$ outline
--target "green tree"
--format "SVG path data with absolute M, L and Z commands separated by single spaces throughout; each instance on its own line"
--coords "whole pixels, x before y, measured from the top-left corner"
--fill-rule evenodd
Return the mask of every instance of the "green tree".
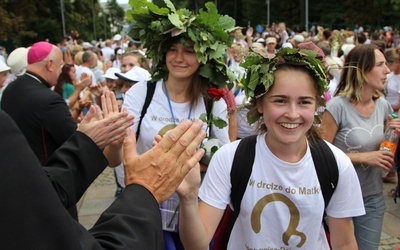
M 113 33 L 121 33 L 121 32 L 123 28 L 124 24 L 126 24 L 125 13 L 123 9 L 119 6 L 116 0 L 108 0 L 106 5 L 106 9 L 108 17 L 108 24 L 110 25 L 112 34 Z M 112 35 L 111 33 L 109 37 L 113 36 Z
M 9 39 L 15 41 L 19 40 L 20 36 L 31 38 L 37 37 L 37 31 L 31 28 L 31 24 L 37 21 L 40 17 L 39 13 L 48 11 L 48 9 L 43 7 L 46 1 L 42 0 L 35 1 L 25 0 L 5 0 L 0 3 L 0 39 L 4 40 Z

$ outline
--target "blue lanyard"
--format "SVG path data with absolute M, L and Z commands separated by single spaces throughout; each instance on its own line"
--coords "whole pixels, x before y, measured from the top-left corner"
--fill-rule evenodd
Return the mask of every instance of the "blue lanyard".
M 172 107 L 171 102 L 169 97 L 169 93 L 165 83 L 165 81 L 163 85 L 165 90 L 165 91 L 169 106 L 169 107 L 172 117 L 175 127 L 176 125 L 176 123 Z M 191 106 L 189 111 L 188 118 L 186 119 L 190 119 L 191 114 L 192 110 L 192 108 Z

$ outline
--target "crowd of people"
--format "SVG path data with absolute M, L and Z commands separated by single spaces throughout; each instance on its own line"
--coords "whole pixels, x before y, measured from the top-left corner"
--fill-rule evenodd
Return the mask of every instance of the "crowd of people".
M 217 16 L 214 23 L 203 17 L 207 12 L 191 13 L 185 16 L 184 29 L 160 13 L 144 19 L 148 2 L 137 1 L 132 16 L 141 18 L 142 25 L 134 27 L 134 34 L 148 34 L 156 32 L 150 22 L 156 21 L 168 24 L 156 37 L 133 37 L 117 34 L 110 39 L 90 42 L 69 37 L 56 44 L 42 41 L 12 51 L 0 61 L 1 150 L 7 153 L 1 164 L 1 197 L 6 201 L 1 208 L 3 213 L 9 215 L 1 227 L 9 248 L 53 248 L 65 241 L 64 249 L 110 248 L 117 249 L 216 249 L 214 244 L 228 208 L 238 211 L 227 244 L 227 249 L 275 249 L 288 248 L 311 249 L 378 249 L 381 236 L 385 206 L 382 181 L 397 183 L 396 172 L 397 158 L 393 152 L 378 150 L 385 130 L 388 126 L 400 133 L 400 120 L 390 115 L 400 110 L 400 48 L 391 26 L 368 34 L 359 24 L 354 30 L 330 30 L 321 26 L 313 27 L 310 32 L 293 32 L 283 22 L 266 26 L 262 29 L 237 27 L 232 18 L 218 14 L 213 3 L 205 7 Z M 114 167 L 116 183 L 115 201 L 103 214 L 93 228 L 88 231 L 79 226 L 76 205 L 88 186 L 107 167 Z M 242 139 L 255 136 L 254 163 L 239 207 L 233 207 L 232 167 Z M 319 141 L 326 143 L 336 162 L 338 179 L 327 203 L 312 150 Z M 35 236 L 43 233 L 51 235 L 52 240 L 47 241 Z M 208 44 L 201 42 L 204 36 L 216 38 Z M 216 146 L 206 147 L 207 141 L 217 140 Z M 180 15 L 170 5 L 170 14 Z M 328 238 L 323 221 L 330 227 Z M 22 230 L 15 220 L 27 226 Z M 29 202 L 29 206 L 22 206 L 21 201 Z

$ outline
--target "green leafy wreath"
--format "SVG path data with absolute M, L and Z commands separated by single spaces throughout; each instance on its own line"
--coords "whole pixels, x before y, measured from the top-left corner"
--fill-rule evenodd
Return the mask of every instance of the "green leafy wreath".
M 277 52 L 274 58 L 270 59 L 265 57 L 257 52 L 251 51 L 246 56 L 244 62 L 239 65 L 247 70 L 247 76 L 242 82 L 246 96 L 252 98 L 257 98 L 267 93 L 274 82 L 274 73 L 278 65 L 285 63 L 295 65 L 302 65 L 311 70 L 317 81 L 317 92 L 321 97 L 327 89 L 328 83 L 325 72 L 325 68 L 317 57 L 317 51 L 304 49 L 284 48 Z M 253 112 L 249 112 L 247 116 L 248 122 L 253 123 L 259 120 L 260 114 L 256 114 Z M 255 96 L 255 89 L 261 85 L 262 85 L 262 93 Z M 257 92 L 260 92 L 259 88 Z
M 146 49 L 147 56 L 152 59 L 152 68 L 153 80 L 166 79 L 168 75 L 164 56 L 172 44 L 179 42 L 189 46 L 193 45 L 198 60 L 201 64 L 198 74 L 207 79 L 218 88 L 222 88 L 226 85 L 231 88 L 235 79 L 235 75 L 227 66 L 223 58 L 226 53 L 227 48 L 230 47 L 232 40 L 229 33 L 235 29 L 235 20 L 227 15 L 220 15 L 213 3 L 209 2 L 205 4 L 206 10 L 200 9 L 198 15 L 186 9 L 176 9 L 170 0 L 164 0 L 166 7 L 160 7 L 146 0 L 130 0 L 130 4 L 133 9 L 127 11 L 127 16 L 128 20 L 133 21 L 134 25 L 130 33 L 131 37 L 140 40 Z

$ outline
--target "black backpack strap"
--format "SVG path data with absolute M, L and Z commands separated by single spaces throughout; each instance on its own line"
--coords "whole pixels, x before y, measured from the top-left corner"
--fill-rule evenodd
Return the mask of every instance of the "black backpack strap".
M 252 170 L 255 157 L 255 152 L 257 139 L 257 135 L 252 135 L 241 140 L 236 150 L 230 174 L 231 178 L 231 200 L 233 205 L 234 211 L 234 219 L 235 221 L 240 212 L 240 205 L 250 177 Z
M 325 204 L 325 208 L 327 207 L 332 196 L 336 188 L 338 181 L 339 175 L 338 168 L 334 154 L 325 141 L 321 139 L 317 139 L 314 144 L 313 142 L 310 147 L 312 156 L 317 174 L 321 189 L 324 199 Z
M 207 122 L 208 121 L 211 119 L 211 112 L 213 104 L 213 103 L 212 99 L 204 97 L 203 98 L 206 109 Z M 211 121 L 209 131 L 208 130 L 209 134 L 208 136 L 211 136 L 211 128 L 213 123 Z
M 136 141 L 139 137 L 140 133 L 140 129 L 143 117 L 144 117 L 150 104 L 156 88 L 156 83 L 154 83 L 150 81 L 148 81 L 147 84 L 147 91 L 145 101 L 143 106 L 142 109 L 140 117 L 136 134 Z
M 323 139 L 317 139 L 310 147 L 312 156 L 323 196 L 326 209 L 335 190 L 338 182 L 339 174 L 336 159 L 332 151 Z M 330 231 L 325 219 L 326 215 L 325 209 L 323 217 L 322 222 L 326 232 Z

